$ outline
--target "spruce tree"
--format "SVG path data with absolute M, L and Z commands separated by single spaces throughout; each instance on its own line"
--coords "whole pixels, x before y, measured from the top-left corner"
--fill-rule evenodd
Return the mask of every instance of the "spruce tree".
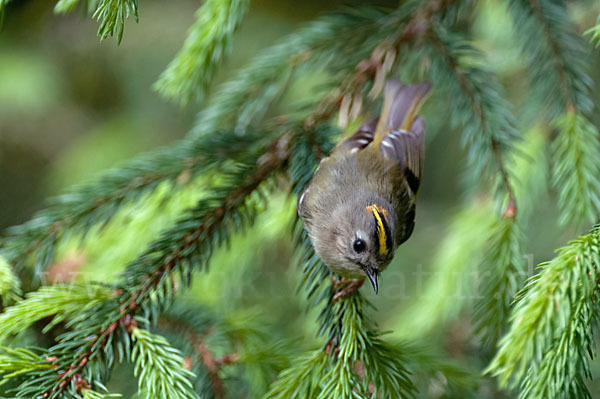
M 184 44 L 154 85 L 157 93 L 183 106 L 199 106 L 198 118 L 185 139 L 132 160 L 57 197 L 25 223 L 7 230 L 0 244 L 0 372 L 3 396 L 23 398 L 120 398 L 106 387 L 119 364 L 131 364 L 141 398 L 239 398 L 287 399 L 457 397 L 587 398 L 595 348 L 594 334 L 600 314 L 599 289 L 600 231 L 595 227 L 600 209 L 600 147 L 592 94 L 593 47 L 600 44 L 600 19 L 585 32 L 578 32 L 568 7 L 592 7 L 593 1 L 528 0 L 490 1 L 511 20 L 510 48 L 516 52 L 529 95 L 518 104 L 526 110 L 516 111 L 484 49 L 479 48 L 474 27 L 482 18 L 479 2 L 464 0 L 406 0 L 393 7 L 357 6 L 322 15 L 258 54 L 231 79 L 209 95 L 216 72 L 231 50 L 236 33 L 252 3 L 248 0 L 208 0 L 201 5 Z M 180 293 L 216 268 L 213 255 L 236 235 L 246 234 L 269 206 L 289 206 L 308 183 L 319 162 L 347 132 L 379 112 L 383 84 L 389 77 L 411 82 L 426 80 L 433 82 L 432 104 L 423 110 L 426 117 L 442 110 L 449 116 L 443 129 L 465 148 L 463 187 L 466 195 L 433 257 L 436 274 L 425 280 L 424 297 L 398 312 L 403 340 L 389 338 L 373 320 L 374 308 L 360 290 L 338 299 L 335 295 L 343 288 L 315 253 L 301 223 L 295 216 L 289 226 L 302 276 L 297 294 L 309 309 L 317 309 L 318 337 L 311 350 L 299 354 L 291 343 L 248 314 L 229 317 L 206 305 L 182 300 Z M 121 234 L 110 226 L 127 211 L 135 218 L 174 214 L 113 282 L 56 283 L 42 278 L 67 245 L 77 246 L 106 235 Z M 556 193 L 557 225 L 579 229 L 581 233 L 529 276 L 523 256 L 528 226 L 537 204 L 551 190 Z M 137 0 L 58 0 L 55 13 L 69 13 L 80 7 L 98 22 L 98 37 L 122 42 L 128 20 L 139 21 Z M 459 318 L 468 318 L 477 359 L 470 366 L 454 359 L 445 349 L 429 343 Z M 310 97 L 277 116 L 271 112 L 287 90 L 317 72 L 326 75 L 325 83 L 312 88 Z M 0 16 L 10 18 L 9 0 L 0 0 Z M 38 334 L 23 338 L 26 331 Z

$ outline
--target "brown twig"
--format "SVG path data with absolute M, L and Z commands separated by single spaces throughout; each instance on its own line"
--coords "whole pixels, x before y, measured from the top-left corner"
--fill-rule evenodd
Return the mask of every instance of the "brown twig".
M 196 349 L 200 355 L 202 360 L 208 371 L 212 386 L 215 399 L 225 399 L 225 391 L 223 383 L 219 375 L 219 366 L 210 350 L 206 346 L 203 342 L 200 342 L 195 345 Z
M 230 365 L 239 361 L 240 356 L 237 354 L 229 354 L 217 359 L 207 346 L 204 340 L 198 336 L 196 332 L 191 328 L 183 323 L 179 320 L 161 317 L 158 322 L 160 327 L 167 328 L 180 333 L 184 333 L 185 335 L 199 355 L 201 360 L 208 372 L 211 383 L 212 390 L 215 399 L 225 399 L 225 390 L 223 382 L 219 374 L 220 369 L 222 365 Z M 187 360 L 187 369 L 191 368 L 191 363 Z

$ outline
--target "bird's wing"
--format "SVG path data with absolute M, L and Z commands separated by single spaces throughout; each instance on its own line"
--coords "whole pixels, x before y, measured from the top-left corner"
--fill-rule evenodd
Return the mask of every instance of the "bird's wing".
M 410 131 L 402 129 L 395 130 L 385 136 L 380 144 L 380 150 L 385 157 L 395 162 L 401 167 L 412 192 L 416 193 L 419 187 L 423 167 L 425 143 L 424 144 L 425 132 L 425 123 L 423 117 L 418 117 L 412 125 Z
M 307 195 L 310 190 L 310 186 L 316 177 L 318 170 L 329 162 L 336 162 L 332 160 L 343 154 L 354 153 L 367 147 L 373 140 L 375 134 L 375 130 L 378 122 L 378 116 L 371 121 L 360 126 L 354 134 L 337 145 L 330 157 L 328 157 L 322 160 L 310 183 L 299 196 L 297 202 L 297 207 L 298 215 L 303 218 L 310 217 L 306 204 Z
M 363 149 L 369 145 L 374 139 L 375 131 L 379 118 L 378 116 L 371 121 L 360 126 L 355 133 L 353 133 L 350 137 L 343 141 L 337 146 L 336 151 L 347 152 L 352 153 Z

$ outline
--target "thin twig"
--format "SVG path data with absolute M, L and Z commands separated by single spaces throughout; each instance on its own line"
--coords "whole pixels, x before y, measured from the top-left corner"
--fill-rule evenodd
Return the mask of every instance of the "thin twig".
M 239 360 L 239 355 L 235 354 L 226 355 L 220 359 L 216 359 L 212 352 L 206 345 L 204 340 L 200 338 L 194 330 L 184 323 L 179 320 L 174 320 L 170 318 L 161 317 L 158 322 L 160 327 L 165 327 L 170 329 L 179 333 L 184 333 L 200 357 L 208 372 L 211 383 L 214 399 L 225 399 L 225 390 L 223 382 L 219 374 L 220 366 L 232 364 Z

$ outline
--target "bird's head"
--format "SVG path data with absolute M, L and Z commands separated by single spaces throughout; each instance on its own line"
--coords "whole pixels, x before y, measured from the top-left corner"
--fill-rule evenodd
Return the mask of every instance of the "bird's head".
M 335 226 L 331 226 L 336 249 L 335 253 L 323 256 L 326 263 L 335 271 L 343 277 L 359 278 L 367 276 L 377 294 L 378 290 L 378 280 L 379 274 L 390 262 L 393 256 L 395 246 L 394 237 L 394 219 L 392 215 L 391 206 L 386 206 L 374 203 L 364 206 L 347 206 L 340 210 L 340 214 L 332 219 L 343 221 Z

